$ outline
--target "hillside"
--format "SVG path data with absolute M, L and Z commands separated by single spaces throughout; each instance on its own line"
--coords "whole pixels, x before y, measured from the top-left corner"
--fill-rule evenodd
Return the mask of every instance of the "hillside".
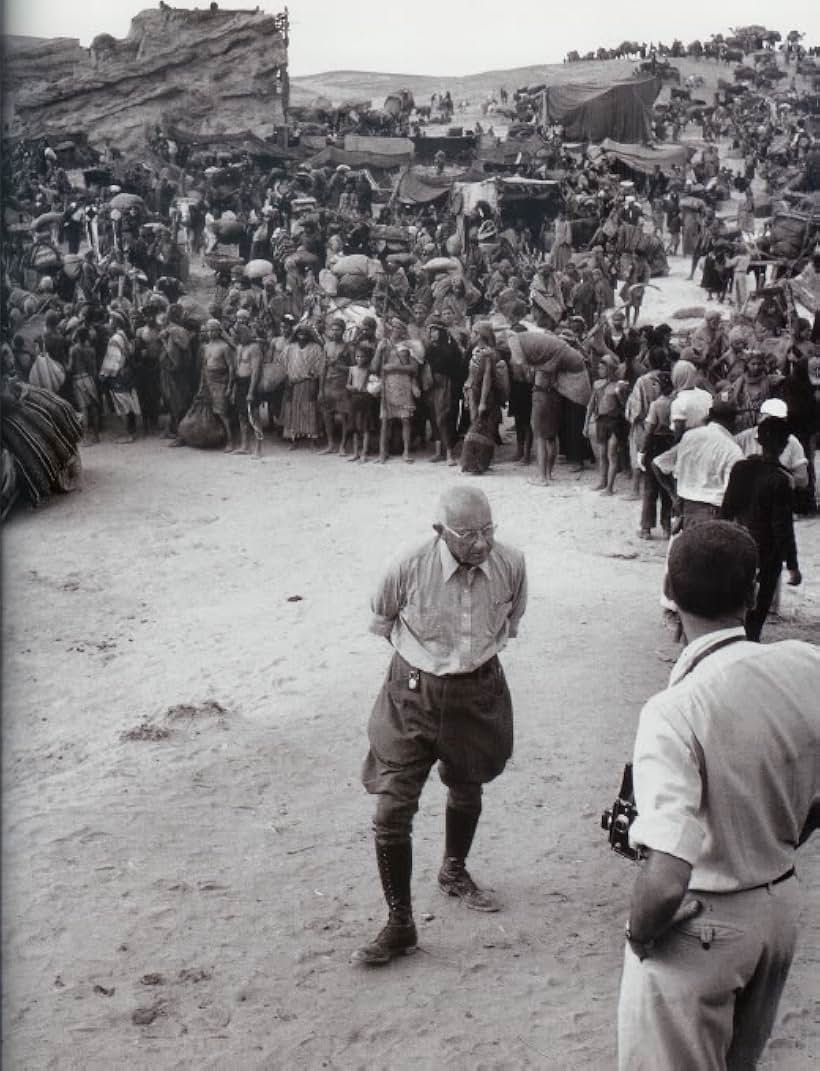
M 326 96 L 336 103 L 346 99 L 372 98 L 374 106 L 380 106 L 386 93 L 405 87 L 411 90 L 419 103 L 425 102 L 433 92 L 449 89 L 454 100 L 468 99 L 475 104 L 504 85 L 510 93 L 518 87 L 543 83 L 589 82 L 605 84 L 611 81 L 630 77 L 637 65 L 628 59 L 530 66 L 486 71 L 462 77 L 428 76 L 345 70 L 324 72 L 313 75 L 291 78 L 291 104 L 306 105 L 316 96 Z M 673 61 L 685 78 L 690 73 L 702 74 L 707 80 L 707 85 L 716 86 L 718 77 L 727 77 L 727 67 L 723 64 L 686 58 Z
M 108 142 L 126 150 L 145 143 L 157 126 L 179 125 L 194 133 L 237 133 L 248 130 L 265 137 L 283 121 L 287 84 L 287 50 L 279 17 L 259 11 L 218 11 L 165 8 L 144 10 L 132 19 L 129 34 L 122 41 L 101 33 L 86 50 L 75 39 L 10 39 L 5 41 L 2 85 L 4 100 L 4 130 L 59 136 L 83 130 L 93 145 Z

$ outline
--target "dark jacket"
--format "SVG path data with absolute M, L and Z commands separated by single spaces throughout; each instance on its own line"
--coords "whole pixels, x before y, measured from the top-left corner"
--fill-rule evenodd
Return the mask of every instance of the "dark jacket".
M 773 568 L 785 561 L 789 571 L 798 568 L 792 511 L 792 488 L 788 475 L 778 462 L 760 455 L 755 455 L 737 462 L 732 468 L 721 510 L 722 518 L 737 522 L 747 528 L 757 544 L 761 567 Z

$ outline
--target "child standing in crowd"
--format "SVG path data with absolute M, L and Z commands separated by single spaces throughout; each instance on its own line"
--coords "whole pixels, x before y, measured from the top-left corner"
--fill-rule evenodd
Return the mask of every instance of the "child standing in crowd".
M 397 316 L 389 320 L 389 334 L 378 344 L 373 363 L 373 372 L 381 377 L 381 398 L 380 417 L 381 421 L 379 463 L 384 464 L 388 459 L 388 449 L 391 421 L 396 420 L 401 423 L 403 447 L 403 460 L 408 463 L 414 462 L 410 452 L 412 418 L 415 411 L 415 403 L 421 392 L 417 380 L 418 365 L 407 342 L 405 325 Z
M 355 462 L 368 462 L 369 437 L 373 430 L 375 421 L 375 399 L 367 389 L 370 374 L 370 367 L 374 353 L 373 346 L 365 339 L 357 344 L 355 351 L 355 364 L 349 368 L 346 388 L 350 399 L 350 417 L 353 440 L 353 453 L 349 460 Z
M 381 421 L 379 463 L 386 463 L 388 456 L 388 444 L 391 420 L 400 420 L 403 446 L 403 459 L 407 464 L 415 461 L 410 453 L 411 431 L 411 422 L 415 407 L 415 402 L 420 393 L 417 381 L 418 366 L 406 342 L 400 342 L 384 353 L 381 368 L 382 384 L 380 417 Z
M 593 385 L 593 389 L 587 409 L 585 433 L 592 444 L 599 464 L 600 482 L 594 489 L 609 494 L 614 494 L 614 484 L 618 469 L 618 454 L 628 437 L 628 426 L 625 416 L 625 407 L 629 386 L 627 382 L 618 379 L 618 360 L 610 354 L 605 354 L 598 362 L 598 378 Z

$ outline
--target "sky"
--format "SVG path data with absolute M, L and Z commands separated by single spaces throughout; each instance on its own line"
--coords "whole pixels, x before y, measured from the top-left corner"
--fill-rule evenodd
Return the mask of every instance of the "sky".
M 625 39 L 672 41 L 675 36 L 686 42 L 720 32 L 727 34 L 731 26 L 759 23 L 785 34 L 794 28 L 806 33 L 805 43 L 820 44 L 820 4 L 804 0 L 723 0 L 719 5 L 712 0 L 642 0 L 619 4 L 597 0 L 573 0 L 559 5 L 545 0 L 358 0 L 293 0 L 288 4 L 291 20 L 290 73 L 295 76 L 337 69 L 369 70 L 397 73 L 454 76 L 512 67 L 560 62 L 567 51 L 613 47 Z M 143 7 L 139 0 L 80 0 L 71 4 L 63 0 L 1 0 L 5 33 L 46 37 L 78 37 L 84 46 L 99 32 L 125 37 L 132 16 Z M 254 7 L 253 0 L 220 0 L 220 9 Z M 274 0 L 262 0 L 261 9 L 274 13 L 285 7 Z M 199 0 L 199 8 L 208 7 L 207 0 Z

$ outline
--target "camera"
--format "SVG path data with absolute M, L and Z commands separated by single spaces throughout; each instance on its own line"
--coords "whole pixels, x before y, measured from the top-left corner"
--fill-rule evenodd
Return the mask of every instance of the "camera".
M 632 848 L 629 843 L 629 831 L 638 814 L 634 799 L 632 772 L 632 763 L 627 763 L 624 768 L 621 786 L 617 798 L 610 809 L 605 810 L 601 817 L 601 826 L 608 834 L 609 844 L 613 851 L 631 860 L 636 861 L 644 858 L 644 852 L 640 849 Z

